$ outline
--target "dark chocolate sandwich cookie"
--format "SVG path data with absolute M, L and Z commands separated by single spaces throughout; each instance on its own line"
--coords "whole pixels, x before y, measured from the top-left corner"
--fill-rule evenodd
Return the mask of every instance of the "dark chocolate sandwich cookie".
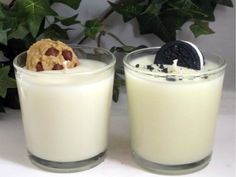
M 154 63 L 156 64 L 165 65 L 165 64 L 169 65 L 173 64 L 174 59 L 175 60 L 179 60 L 177 62 L 177 66 L 179 66 L 189 68 L 196 70 L 200 70 L 203 66 L 204 62 L 203 56 L 199 49 L 193 44 L 189 42 L 185 41 L 179 41 L 175 40 L 177 41 L 172 41 L 167 43 L 160 48 L 156 54 Z

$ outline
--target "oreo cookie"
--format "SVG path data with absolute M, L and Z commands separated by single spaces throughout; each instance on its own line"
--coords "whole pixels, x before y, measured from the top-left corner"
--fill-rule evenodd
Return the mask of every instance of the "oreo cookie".
M 155 57 L 154 64 L 161 65 L 166 65 L 164 64 L 171 65 L 172 65 L 174 60 L 178 59 L 177 63 L 177 67 L 178 66 L 189 68 L 196 70 L 200 70 L 203 66 L 204 62 L 203 56 L 199 49 L 193 44 L 189 42 L 185 41 L 179 41 L 175 40 L 177 41 L 172 41 L 167 43 L 160 48 L 157 53 Z

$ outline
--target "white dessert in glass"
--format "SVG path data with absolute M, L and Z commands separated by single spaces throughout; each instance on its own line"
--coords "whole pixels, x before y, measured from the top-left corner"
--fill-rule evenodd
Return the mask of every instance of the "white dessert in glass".
M 55 71 L 46 71 L 38 72 L 30 71 L 25 68 L 26 53 L 19 54 L 14 61 L 14 66 L 16 70 L 16 77 L 21 106 L 23 122 L 27 146 L 32 162 L 46 170 L 61 172 L 65 172 L 78 171 L 90 168 L 98 164 L 103 161 L 107 146 L 107 137 L 109 117 L 111 102 L 114 73 L 115 58 L 111 53 L 103 49 L 90 47 L 81 46 L 77 47 L 76 46 L 72 48 L 79 58 L 80 65 L 74 68 Z
M 176 63 L 164 66 L 171 72 L 166 73 L 159 70 L 154 64 L 155 55 L 159 49 L 158 47 L 144 49 L 138 50 L 127 55 L 124 60 L 128 99 L 128 104 L 131 134 L 131 145 L 134 157 L 138 164 L 145 168 L 154 172 L 168 174 L 182 174 L 192 172 L 200 169 L 207 165 L 211 157 L 216 120 L 219 108 L 223 82 L 224 70 L 226 65 L 224 60 L 217 56 L 205 53 L 205 64 L 200 71 L 176 66 Z

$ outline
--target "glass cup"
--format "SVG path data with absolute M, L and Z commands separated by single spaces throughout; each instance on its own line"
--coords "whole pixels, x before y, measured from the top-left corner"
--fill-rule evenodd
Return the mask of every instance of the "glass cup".
M 215 126 L 220 102 L 225 68 L 226 64 L 222 58 L 208 53 L 203 53 L 206 64 L 210 66 L 208 70 L 202 71 L 195 73 L 178 74 L 154 72 L 148 70 L 144 70 L 136 64 L 140 62 L 148 64 L 152 64 L 159 47 L 154 47 L 135 51 L 126 55 L 124 59 L 125 71 L 128 99 L 128 105 L 131 133 L 131 143 L 132 153 L 135 160 L 140 166 L 153 172 L 164 174 L 184 174 L 193 172 L 201 169 L 207 165 L 211 158 Z
M 23 122 L 27 146 L 30 159 L 35 165 L 46 170 L 57 172 L 68 172 L 79 171 L 89 169 L 101 163 L 104 159 L 107 147 L 107 140 L 108 126 L 111 102 L 114 74 L 115 56 L 105 49 L 82 46 L 71 46 L 80 60 L 80 69 L 76 72 L 70 72 L 69 70 L 48 72 L 36 72 L 25 69 L 26 59 L 26 51 L 15 58 L 14 63 L 17 84 L 20 101 Z M 83 67 L 90 67 L 89 71 Z

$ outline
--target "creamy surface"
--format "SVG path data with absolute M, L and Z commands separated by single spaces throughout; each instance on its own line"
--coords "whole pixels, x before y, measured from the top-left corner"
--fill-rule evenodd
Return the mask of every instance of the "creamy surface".
M 125 69 L 128 97 L 128 102 L 131 131 L 131 138 L 132 150 L 145 159 L 156 163 L 170 165 L 177 165 L 191 163 L 201 160 L 211 154 L 212 150 L 214 130 L 220 101 L 223 79 L 223 73 L 217 75 L 213 77 L 199 78 L 196 80 L 184 80 L 170 81 L 163 78 L 155 77 L 148 75 L 144 76 L 127 68 Z M 131 64 L 134 66 L 139 63 L 141 69 L 141 65 L 150 65 L 154 59 L 152 56 L 135 59 Z M 206 60 L 206 64 L 202 70 L 208 70 L 216 67 L 215 63 Z M 190 73 L 197 72 L 203 72 L 187 69 L 183 69 Z
M 66 69 L 66 67 L 65 65 L 65 69 L 61 70 L 47 71 L 41 71 L 44 73 L 81 73 L 90 72 L 95 70 L 100 69 L 106 66 L 106 64 L 102 62 L 100 62 L 96 60 L 80 59 L 79 62 L 80 60 L 80 65 L 77 66 L 73 68 Z M 66 66 L 66 62 L 64 63 Z
M 106 150 L 107 144 L 107 136 L 109 112 L 111 103 L 113 80 L 113 69 L 108 70 L 94 75 L 82 75 L 58 74 L 52 73 L 44 74 L 35 76 L 30 76 L 23 73 L 17 73 L 16 77 L 21 104 L 21 108 L 28 150 L 37 157 L 47 160 L 62 162 L 67 162 L 84 160 L 93 157 Z M 104 67 L 106 63 L 90 60 L 80 60 L 80 66 L 74 69 L 66 71 L 75 73 L 80 72 L 90 72 Z M 58 72 L 66 72 L 64 71 L 55 71 Z
M 166 67 L 168 71 L 168 73 L 175 74 L 195 74 L 207 71 L 212 70 L 216 68 L 217 68 L 217 64 L 211 61 L 207 60 L 203 66 L 201 70 L 196 70 L 190 69 L 185 67 L 177 66 L 177 60 L 178 59 L 174 60 L 174 61 L 172 65 L 164 65 L 165 69 Z M 147 68 L 148 65 L 152 67 L 153 67 L 152 72 L 155 73 L 163 73 L 163 72 L 159 65 L 158 67 L 156 64 L 152 64 L 154 63 L 155 55 L 148 55 L 150 56 L 146 56 L 138 58 L 132 61 L 130 64 L 134 66 L 139 65 L 139 70 L 148 71 L 150 71 L 151 70 Z

